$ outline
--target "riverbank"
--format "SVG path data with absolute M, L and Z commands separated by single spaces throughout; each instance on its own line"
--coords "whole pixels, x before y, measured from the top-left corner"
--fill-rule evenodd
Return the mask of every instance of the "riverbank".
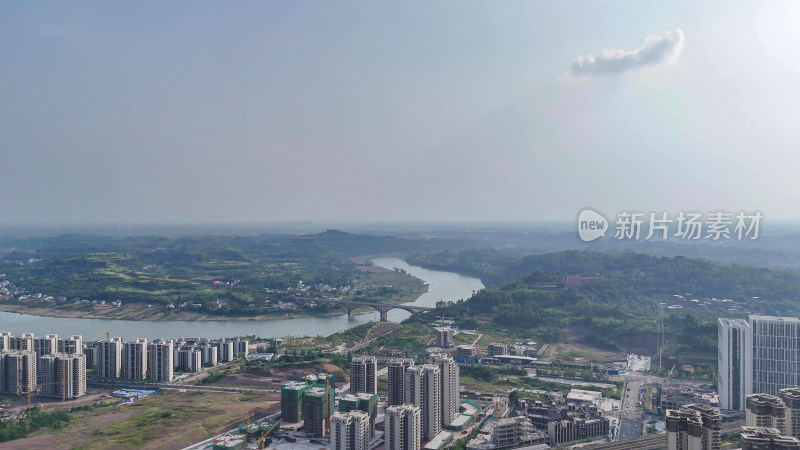
M 120 308 L 104 307 L 108 310 L 94 310 L 94 305 L 57 305 L 69 309 L 53 309 L 57 306 L 51 302 L 45 309 L 38 309 L 33 302 L 26 302 L 23 309 L 18 309 L 19 302 L 0 303 L 0 331 L 8 331 L 15 335 L 31 332 L 37 335 L 54 334 L 66 336 L 76 334 L 88 337 L 105 335 L 106 330 L 112 330 L 111 335 L 126 339 L 145 338 L 149 339 L 190 337 L 209 338 L 247 336 L 256 336 L 262 338 L 328 336 L 366 323 L 380 321 L 379 312 L 372 310 L 349 317 L 342 308 L 339 315 L 302 316 L 294 311 L 294 319 L 288 319 L 288 312 L 281 315 L 244 317 L 206 316 L 188 310 L 196 315 L 161 317 L 151 307 L 149 312 L 125 310 L 133 304 L 124 305 Z M 397 258 L 375 258 L 372 270 L 395 276 L 410 285 L 418 285 L 421 293 L 407 298 L 412 305 L 434 307 L 438 301 L 456 301 L 470 296 L 474 291 L 484 288 L 480 280 L 452 273 L 432 271 L 409 265 Z M 408 317 L 410 313 L 397 309 L 388 312 L 388 321 L 398 323 Z M 148 315 L 148 320 L 136 320 L 137 314 Z M 386 294 L 386 300 L 399 293 Z M 387 269 L 381 272 L 378 267 Z
M 157 310 L 144 306 L 132 306 L 114 307 L 103 305 L 71 305 L 54 307 L 38 306 L 23 304 L 6 304 L 0 303 L 0 311 L 13 312 L 41 317 L 64 318 L 99 319 L 127 320 L 136 321 L 200 321 L 277 320 L 305 317 L 310 317 L 314 315 L 298 313 L 292 314 L 287 313 L 272 315 L 261 314 L 252 316 L 226 316 L 205 314 L 188 311 L 166 312 L 162 309 Z M 318 317 L 341 315 L 339 314 L 326 314 Z
M 166 313 L 149 309 L 145 306 L 137 307 L 126 306 L 120 308 L 96 305 L 92 305 L 92 309 L 86 309 L 84 305 L 75 308 L 65 307 L 54 308 L 30 306 L 22 304 L 0 304 L 0 311 L 17 313 L 40 317 L 61 318 L 94 319 L 164 322 L 173 321 L 207 322 L 216 321 L 273 321 L 311 318 L 340 317 L 348 314 L 344 312 L 339 312 L 320 314 L 312 314 L 298 311 L 290 313 L 272 314 L 259 314 L 247 316 L 228 316 L 204 314 L 187 311 L 181 311 L 174 313 Z M 376 311 L 370 308 L 356 308 L 355 314 Z
M 54 302 L 23 302 L 11 301 L 0 303 L 0 311 L 13 312 L 41 317 L 93 319 L 105 319 L 139 321 L 268 321 L 320 317 L 334 317 L 346 315 L 347 311 L 338 311 L 326 313 L 315 313 L 301 309 L 243 315 L 210 314 L 183 308 L 166 308 L 162 306 L 131 303 L 118 307 L 107 304 L 58 304 Z M 378 303 L 412 303 L 429 290 L 424 280 L 414 276 L 378 266 L 364 265 L 356 268 L 375 285 L 392 285 L 394 290 L 387 292 L 377 292 L 366 298 L 345 298 L 346 300 L 367 301 Z M 368 307 L 355 309 L 355 313 L 375 311 Z

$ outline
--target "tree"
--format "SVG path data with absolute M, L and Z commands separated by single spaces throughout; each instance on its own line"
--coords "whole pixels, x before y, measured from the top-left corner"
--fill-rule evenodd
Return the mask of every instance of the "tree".
M 515 405 L 518 403 L 519 399 L 519 391 L 515 390 L 514 390 L 510 392 L 508 396 L 510 406 L 511 405 Z

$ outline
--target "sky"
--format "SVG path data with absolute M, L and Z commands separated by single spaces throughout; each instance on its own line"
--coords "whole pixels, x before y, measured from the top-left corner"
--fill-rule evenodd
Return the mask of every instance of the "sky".
M 760 210 L 767 219 L 800 219 L 800 28 L 800 3 L 795 2 L 457 1 L 111 2 L 0 2 L 0 223 L 249 223 L 287 221 L 572 221 L 584 206 L 604 211 Z

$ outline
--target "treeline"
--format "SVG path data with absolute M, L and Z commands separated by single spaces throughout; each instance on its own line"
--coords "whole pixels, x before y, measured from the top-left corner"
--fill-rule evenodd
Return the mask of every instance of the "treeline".
M 488 287 L 506 287 L 515 280 L 534 274 L 532 279 L 524 280 L 528 286 L 552 283 L 560 285 L 564 274 L 599 275 L 604 279 L 583 288 L 589 292 L 607 291 L 611 289 L 629 289 L 643 296 L 669 298 L 674 294 L 689 295 L 695 298 L 727 298 L 745 304 L 768 314 L 798 314 L 800 307 L 796 299 L 800 297 L 800 273 L 791 270 L 769 269 L 733 264 L 716 264 L 706 260 L 681 257 L 656 257 L 634 252 L 605 253 L 590 251 L 570 251 L 522 256 L 518 250 L 481 249 L 458 252 L 448 251 L 411 255 L 409 262 L 427 267 L 458 271 L 480 277 Z
M 659 258 L 633 253 L 608 253 L 567 251 L 551 254 L 526 256 L 517 265 L 504 269 L 506 274 L 525 273 L 518 278 L 481 291 L 466 300 L 455 303 L 440 303 L 434 316 L 481 317 L 499 326 L 522 330 L 538 329 L 542 332 L 563 329 L 569 327 L 580 332 L 585 343 L 612 350 L 654 350 L 658 303 L 685 303 L 686 309 L 668 312 L 665 324 L 672 348 L 679 353 L 705 358 L 716 351 L 715 319 L 721 314 L 732 315 L 726 309 L 736 304 L 743 310 L 776 315 L 797 315 L 800 311 L 800 274 L 790 271 L 763 269 L 733 265 L 725 266 L 681 257 Z M 589 284 L 564 289 L 562 279 L 567 273 L 598 277 Z M 699 308 L 691 299 L 710 302 L 709 310 Z M 539 335 L 546 342 L 554 336 Z
M 461 243 L 444 239 L 415 240 L 391 236 L 360 235 L 331 230 L 322 233 L 299 236 L 292 235 L 159 237 L 115 237 L 68 234 L 50 238 L 17 241 L 14 250 L 0 258 L 0 273 L 5 273 L 9 280 L 29 292 L 61 297 L 111 301 L 119 299 L 126 303 L 142 303 L 162 306 L 186 303 L 202 305 L 196 311 L 225 315 L 238 315 L 259 312 L 252 309 L 264 305 L 265 294 L 273 301 L 286 300 L 287 295 L 276 292 L 265 293 L 265 288 L 280 291 L 297 286 L 301 280 L 306 286 L 321 284 L 337 286 L 349 285 L 359 275 L 351 256 L 428 249 L 456 248 Z M 218 310 L 211 304 L 218 299 L 228 299 L 228 305 Z M 378 295 L 390 295 L 396 292 L 388 289 Z
M 0 442 L 5 442 L 26 437 L 30 434 L 42 428 L 57 429 L 63 428 L 70 420 L 69 414 L 63 411 L 51 412 L 44 412 L 38 407 L 34 407 L 28 411 L 25 417 L 13 419 L 7 419 L 0 422 Z
M 487 382 L 496 381 L 500 375 L 525 376 L 527 375 L 526 370 L 521 368 L 504 368 L 506 367 L 495 368 L 485 365 L 459 365 L 461 376 L 469 376 L 477 380 Z

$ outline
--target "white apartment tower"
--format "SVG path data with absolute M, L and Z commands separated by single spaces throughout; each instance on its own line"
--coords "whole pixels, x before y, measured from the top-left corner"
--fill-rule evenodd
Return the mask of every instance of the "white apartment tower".
M 217 365 L 218 361 L 218 355 L 219 351 L 217 346 L 212 344 L 206 343 L 201 347 L 202 359 L 202 364 L 205 366 L 212 367 Z
M 79 353 L 83 353 L 83 343 L 82 336 L 78 335 L 72 335 L 67 338 L 58 340 L 58 353 L 72 354 Z
M 720 318 L 718 322 L 718 361 L 719 383 L 719 400 L 721 409 L 743 411 L 745 407 L 745 397 L 752 392 L 752 354 L 753 350 L 751 328 L 747 321 L 740 319 L 732 319 Z
M 35 338 L 33 333 L 23 333 L 17 338 L 13 338 L 12 343 L 12 347 L 15 351 L 21 349 L 27 351 L 34 351 L 34 340 Z
M 330 443 L 329 448 L 335 450 L 369 450 L 369 441 L 371 436 L 369 415 L 362 411 L 354 410 L 347 412 L 337 412 L 331 415 Z
M 161 382 L 171 382 L 173 379 L 174 368 L 173 363 L 173 358 L 174 344 L 172 340 L 155 339 L 148 347 L 148 363 L 149 377 L 152 381 Z
M 196 372 L 200 370 L 202 366 L 202 351 L 192 348 L 175 351 L 177 357 L 174 362 L 176 367 L 185 372 Z
M 413 360 L 402 358 L 398 358 L 393 360 L 389 361 L 387 372 L 388 372 L 388 390 L 387 394 L 388 406 L 396 405 L 400 405 L 404 403 L 404 381 L 406 369 L 414 365 Z
M 377 395 L 377 358 L 373 356 L 359 356 L 352 359 L 350 366 L 350 387 L 349 392 L 353 394 L 363 392 Z
M 0 332 L 0 351 L 6 351 L 11 350 L 12 340 L 14 339 L 10 332 Z
M 137 338 L 133 341 L 124 343 L 122 352 L 123 362 L 122 364 L 124 373 L 124 378 L 130 380 L 144 380 L 147 376 L 147 372 L 148 363 L 147 352 L 148 348 L 147 343 L 147 339 L 143 338 Z
M 386 420 L 385 446 L 386 450 L 419 450 L 421 446 L 420 434 L 421 422 L 421 412 L 419 407 L 412 405 L 395 405 L 387 407 L 385 414 Z
M 43 337 L 33 338 L 34 350 L 39 358 L 46 355 L 50 355 L 54 354 L 58 352 L 58 336 L 55 334 L 48 334 Z
M 59 398 L 72 399 L 81 397 L 86 394 L 86 357 L 81 352 L 67 355 L 63 354 L 51 355 L 45 355 L 40 358 L 40 371 L 42 379 L 41 395 Z
M 121 377 L 122 355 L 122 351 L 123 343 L 121 337 L 112 337 L 106 341 L 98 341 L 97 346 L 97 353 L 98 377 L 101 379 L 111 379 Z
M 459 413 L 460 403 L 459 387 L 460 383 L 460 374 L 458 365 L 450 356 L 442 355 L 434 358 L 434 364 L 438 365 L 441 372 L 441 378 L 442 382 L 441 393 L 442 396 L 441 407 L 442 412 L 441 421 L 442 428 L 446 428 L 456 418 Z
M 410 367 L 406 370 L 404 382 L 404 404 L 410 404 L 419 407 L 421 412 L 421 437 L 423 441 L 428 441 L 434 438 L 441 430 L 442 407 L 441 403 L 442 399 L 441 390 L 442 383 L 440 370 L 437 365 L 428 364 Z
M 2 371 L 0 371 L 0 388 L 5 393 L 15 395 L 20 395 L 29 392 L 34 392 L 37 387 L 37 357 L 35 352 L 31 350 L 25 350 L 23 351 L 14 351 L 5 353 L 1 356 L 2 360 Z

